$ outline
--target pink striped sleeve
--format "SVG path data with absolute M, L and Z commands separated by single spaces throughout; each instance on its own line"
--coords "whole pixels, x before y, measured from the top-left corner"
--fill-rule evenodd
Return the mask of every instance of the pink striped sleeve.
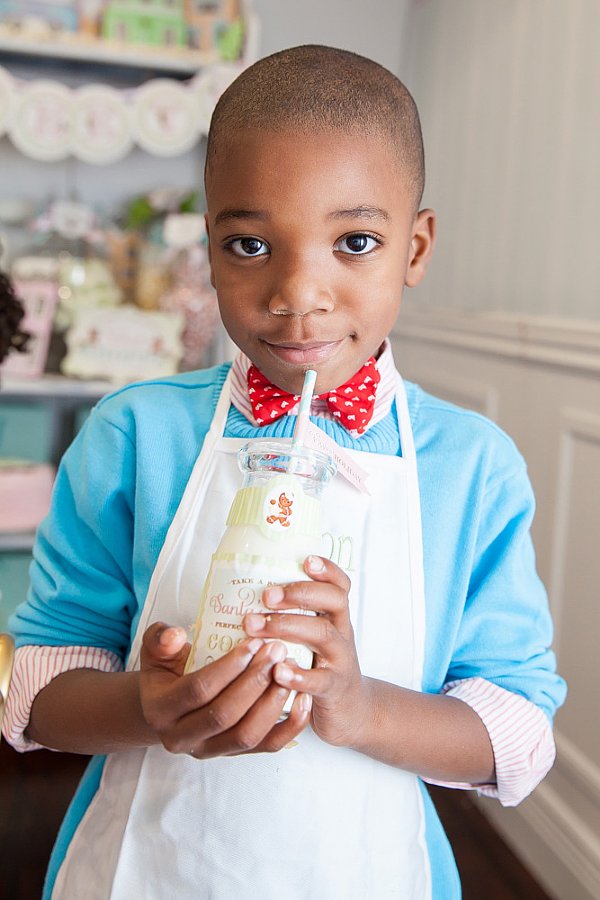
M 61 673 L 78 668 L 89 668 L 109 672 L 123 670 L 122 662 L 116 653 L 99 648 L 72 646 L 60 647 L 27 645 L 16 650 L 12 678 L 6 704 L 5 715 L 2 729 L 7 742 L 20 752 L 24 752 L 42 748 L 37 743 L 28 739 L 23 733 L 29 722 L 31 708 L 36 695 L 54 678 Z
M 426 779 L 432 783 L 454 788 L 475 789 L 479 794 L 498 799 L 503 806 L 515 806 L 527 797 L 540 782 L 553 765 L 556 751 L 551 727 L 547 718 L 540 708 L 523 697 L 508 691 L 482 678 L 477 677 L 447 683 L 442 692 L 461 700 L 471 706 L 482 720 L 489 734 L 495 759 L 496 783 L 484 785 L 449 783 Z

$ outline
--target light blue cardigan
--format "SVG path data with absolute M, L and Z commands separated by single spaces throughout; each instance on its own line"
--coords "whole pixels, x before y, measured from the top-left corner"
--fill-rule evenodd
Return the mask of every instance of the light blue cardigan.
M 9 622 L 18 644 L 89 645 L 110 649 L 126 659 L 160 549 L 212 419 L 216 402 L 229 367 L 224 366 L 128 386 L 101 401 L 64 457 L 58 473 L 51 512 L 39 530 L 31 572 L 31 593 Z M 423 690 L 438 693 L 446 681 L 481 676 L 536 703 L 550 719 L 565 697 L 565 684 L 555 671 L 555 659 L 550 649 L 552 630 L 545 591 L 537 575 L 529 530 L 535 506 L 524 462 L 509 437 L 486 418 L 435 399 L 410 382 L 406 386 L 416 449 L 422 510 L 427 628 Z M 460 886 L 451 852 L 426 790 L 423 786 L 434 898 L 460 898 Z M 44 896 L 48 897 L 73 832 L 97 788 L 104 757 L 94 757 L 70 807 L 53 854 Z M 401 451 L 394 408 L 387 417 L 356 441 L 336 422 L 319 418 L 314 421 L 341 445 L 368 452 L 399 455 Z M 291 437 L 295 419 L 289 416 L 258 430 L 232 407 L 226 423 L 226 437 Z

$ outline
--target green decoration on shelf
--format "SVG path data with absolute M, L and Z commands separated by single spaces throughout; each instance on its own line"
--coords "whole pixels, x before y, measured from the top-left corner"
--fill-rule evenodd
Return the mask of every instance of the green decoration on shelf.
M 242 20 L 236 20 L 230 25 L 226 27 L 218 34 L 216 39 L 217 47 L 220 58 L 224 61 L 233 61 L 237 60 L 241 57 L 244 37 L 244 25 Z

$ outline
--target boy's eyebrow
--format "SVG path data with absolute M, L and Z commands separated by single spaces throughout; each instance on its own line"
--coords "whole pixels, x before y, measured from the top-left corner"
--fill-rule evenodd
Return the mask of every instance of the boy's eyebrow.
M 352 208 L 336 210 L 329 214 L 328 218 L 335 219 L 353 218 L 382 219 L 389 222 L 390 217 L 387 211 L 378 207 L 363 205 Z
M 379 219 L 386 221 L 390 221 L 390 216 L 387 211 L 379 207 L 364 205 L 360 205 L 352 208 L 336 210 L 328 214 L 328 218 L 336 220 L 340 219 L 361 218 L 372 220 Z M 266 211 L 260 210 L 251 210 L 240 208 L 225 208 L 215 215 L 215 225 L 234 220 L 249 219 L 266 221 L 269 217 Z
M 249 210 L 241 208 L 225 208 L 215 215 L 215 225 L 232 220 L 244 219 L 265 220 L 268 218 L 267 213 L 261 210 Z

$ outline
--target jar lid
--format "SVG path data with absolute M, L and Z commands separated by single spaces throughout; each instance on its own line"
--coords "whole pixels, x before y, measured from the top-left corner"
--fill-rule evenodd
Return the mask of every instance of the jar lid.
M 314 481 L 325 484 L 336 474 L 336 466 L 334 460 L 328 455 L 318 450 L 307 447 L 293 447 L 291 439 L 270 439 L 253 440 L 242 446 L 238 454 L 238 462 L 242 472 L 267 470 L 306 476 Z

